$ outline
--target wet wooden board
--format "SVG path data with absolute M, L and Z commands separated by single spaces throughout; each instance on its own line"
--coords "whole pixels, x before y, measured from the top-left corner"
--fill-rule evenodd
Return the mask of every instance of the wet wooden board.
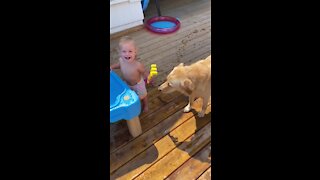
M 211 165 L 211 143 L 204 148 L 192 157 L 176 170 L 170 175 L 168 176 L 167 180 L 190 179 L 196 179 L 200 176 L 201 176 L 203 172 L 207 170 Z
M 211 167 L 207 169 L 197 180 L 211 180 L 212 179 L 211 176 Z
M 173 114 L 180 109 L 181 109 L 187 105 L 187 100 L 182 101 L 182 99 L 186 99 L 184 98 L 186 97 L 180 96 L 176 99 L 173 101 L 161 107 L 158 112 L 153 113 L 142 119 L 140 119 L 141 123 L 142 131 L 144 132 L 151 128 L 163 120 L 169 117 Z M 116 136 L 116 141 L 122 141 L 122 144 L 119 146 L 110 148 L 112 152 L 119 148 L 120 148 L 124 145 L 130 141 L 124 141 L 123 138 L 124 134 L 119 134 L 121 135 Z M 128 131 L 128 128 L 125 128 L 125 131 Z M 131 141 L 134 138 L 130 138 Z M 124 138 L 127 139 L 129 138 Z
M 113 151 L 117 148 L 133 139 L 129 133 L 126 122 L 124 120 L 116 123 L 110 124 L 110 149 L 111 153 Z M 153 89 L 152 89 L 150 93 L 148 91 L 148 97 L 151 96 L 148 100 L 150 104 L 152 104 L 150 108 L 148 113 L 143 113 L 145 114 L 140 115 L 140 121 L 144 123 L 144 117 L 160 109 L 159 108 L 159 107 L 163 107 L 164 105 L 169 103 L 180 96 L 181 96 L 181 94 L 177 92 L 176 92 L 169 94 L 165 94 L 161 93 L 155 88 Z M 170 104 L 166 106 L 170 106 L 172 104 Z
M 178 92 L 175 92 L 171 94 L 162 94 L 160 91 L 158 95 L 158 96 L 149 99 L 148 97 L 149 111 L 146 113 L 142 113 L 140 114 L 140 118 L 142 119 L 146 118 L 146 117 L 151 115 L 155 112 L 159 111 L 160 108 L 165 106 L 166 105 L 170 103 L 176 99 L 181 97 L 183 96 L 185 96 Z M 188 99 L 186 98 L 181 98 L 184 99 Z
M 151 179 L 156 180 L 161 180 L 167 178 L 173 171 L 179 167 L 192 156 L 208 144 L 210 143 L 211 139 L 211 123 L 208 123 L 205 127 L 201 129 L 193 135 L 187 139 L 181 144 L 171 151 L 165 156 L 152 166 L 142 173 L 135 179 L 140 180 L 147 180 Z
M 152 59 L 156 58 L 160 59 L 164 59 L 163 55 L 165 55 L 179 53 L 178 55 L 182 55 L 182 53 L 187 53 L 187 49 L 195 48 L 206 42 L 210 42 L 209 39 L 211 39 L 211 34 L 207 32 L 210 30 L 210 24 L 208 23 L 206 24 L 202 24 L 204 25 L 198 27 L 192 31 L 188 32 L 182 37 L 179 39 L 174 39 L 170 41 L 164 41 L 165 44 L 159 46 L 159 44 L 155 44 L 146 48 L 146 52 L 140 55 L 139 57 L 140 61 L 146 63 L 144 64 L 148 65 L 153 61 Z M 154 51 L 155 48 L 157 48 L 157 51 Z
M 177 112 L 161 122 L 154 127 L 137 138 L 131 141 L 124 146 L 120 148 L 116 151 L 110 154 L 110 162 L 112 162 L 110 165 L 110 172 L 112 172 L 149 147 L 155 142 L 157 141 L 179 126 L 193 116 L 193 112 L 185 113 L 179 111 Z M 202 102 L 198 98 L 193 105 L 193 109 L 194 107 L 198 112 L 201 108 Z M 211 106 L 208 106 L 206 114 L 211 111 Z
M 173 150 L 182 143 L 182 144 L 186 144 L 183 147 L 193 142 L 192 139 L 199 143 L 203 143 L 202 140 L 210 139 L 207 131 L 211 129 L 210 116 L 206 116 L 200 120 L 194 117 L 191 118 L 180 126 L 156 142 L 149 148 L 133 158 L 133 159 L 112 173 L 110 175 L 110 179 L 131 179 L 137 177 L 141 173 L 148 169 L 153 164 L 157 165 L 159 160 L 166 157 L 167 154 Z M 195 143 L 194 148 L 199 147 L 199 144 Z M 200 139 L 196 138 L 200 136 Z M 202 128 L 204 126 L 207 128 Z

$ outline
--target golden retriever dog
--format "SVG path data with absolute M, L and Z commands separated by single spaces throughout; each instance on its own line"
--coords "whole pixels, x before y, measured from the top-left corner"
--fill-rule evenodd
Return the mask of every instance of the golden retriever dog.
M 189 101 L 188 105 L 184 108 L 184 112 L 189 112 L 194 101 L 198 97 L 202 98 L 203 100 L 202 110 L 198 114 L 199 117 L 203 117 L 205 115 L 205 111 L 207 107 L 209 100 L 211 97 L 211 55 L 206 58 L 207 59 L 200 60 L 193 64 L 185 67 L 183 63 L 182 63 L 177 66 L 171 71 L 167 77 L 167 80 L 163 84 L 159 86 L 158 90 L 164 93 L 170 93 L 174 91 L 178 91 L 184 94 L 189 97 Z

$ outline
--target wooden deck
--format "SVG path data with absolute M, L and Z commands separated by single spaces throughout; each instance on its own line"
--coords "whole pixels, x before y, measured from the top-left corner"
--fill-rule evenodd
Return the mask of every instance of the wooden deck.
M 200 109 L 202 104 L 202 99 L 197 99 L 194 105 L 194 110 L 188 113 L 183 113 L 182 108 L 188 104 L 188 98 L 177 92 L 169 94 L 162 94 L 157 90 L 157 86 L 163 82 L 172 68 L 182 62 L 186 64 L 190 64 L 211 54 L 211 0 L 159 0 L 162 15 L 167 15 L 179 18 L 181 22 L 181 29 L 175 33 L 167 35 L 160 35 L 154 34 L 142 28 L 136 28 L 133 30 L 116 34 L 111 36 L 110 49 L 110 65 L 118 61 L 117 44 L 120 36 L 125 35 L 132 36 L 136 41 L 139 49 L 138 53 L 139 59 L 149 69 L 151 64 L 157 64 L 159 74 L 156 78 L 155 87 L 151 86 L 148 87 L 149 112 L 140 114 L 140 118 L 143 134 L 135 138 L 130 135 L 125 121 L 120 121 L 114 124 L 110 124 L 110 179 L 181 179 L 185 180 L 192 179 L 211 179 L 211 101 L 204 118 L 197 117 L 197 113 Z M 156 9 L 153 0 L 151 0 L 145 14 L 148 18 L 157 15 Z M 116 70 L 117 74 L 122 74 Z

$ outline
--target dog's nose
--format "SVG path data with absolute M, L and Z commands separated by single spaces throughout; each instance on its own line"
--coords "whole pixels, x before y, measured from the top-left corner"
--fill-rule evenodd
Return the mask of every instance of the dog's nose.
M 161 91 L 163 90 L 159 87 L 158 90 Z

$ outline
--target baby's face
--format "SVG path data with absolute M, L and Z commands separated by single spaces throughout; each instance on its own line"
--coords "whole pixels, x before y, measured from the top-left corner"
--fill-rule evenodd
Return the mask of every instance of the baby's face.
M 133 43 L 129 42 L 125 43 L 124 43 L 119 47 L 121 47 L 120 50 L 120 57 L 124 60 L 130 63 L 134 61 L 135 60 L 136 52 L 136 48 Z

